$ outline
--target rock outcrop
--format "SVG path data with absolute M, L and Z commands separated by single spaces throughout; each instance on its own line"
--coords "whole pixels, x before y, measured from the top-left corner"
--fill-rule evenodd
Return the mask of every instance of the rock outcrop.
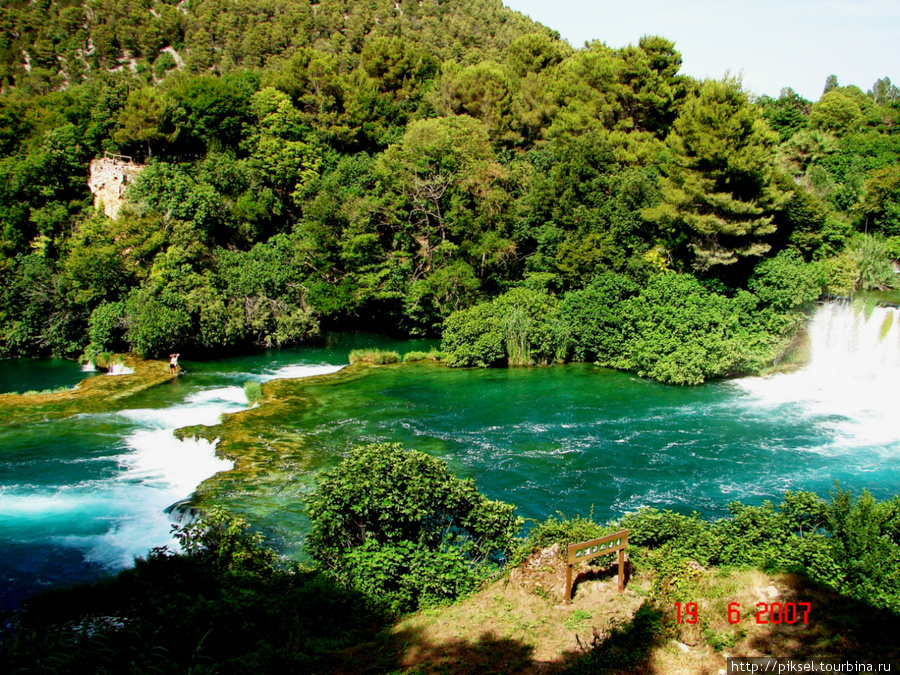
M 89 188 L 94 196 L 94 206 L 98 209 L 102 207 L 106 216 L 112 219 L 116 218 L 121 208 L 125 191 L 127 187 L 145 166 L 135 163 L 129 158 L 117 155 L 106 155 L 92 161 L 90 167 Z

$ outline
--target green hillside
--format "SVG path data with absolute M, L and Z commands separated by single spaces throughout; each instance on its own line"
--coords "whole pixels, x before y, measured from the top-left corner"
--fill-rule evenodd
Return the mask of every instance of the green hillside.
M 349 69 L 357 66 L 364 43 L 378 37 L 404 37 L 441 61 L 450 60 L 468 64 L 485 59 L 498 60 L 515 39 L 532 31 L 559 37 L 520 14 L 504 8 L 499 0 L 427 0 L 387 0 L 306 2 L 302 0 L 280 0 L 260 2 L 222 0 L 73 2 L 52 0 L 40 2 L 10 1 L 0 12 L 0 76 L 5 84 L 46 90 L 92 78 L 99 72 L 124 66 L 138 72 L 162 72 L 175 65 L 175 56 L 162 51 L 173 48 L 190 71 L 224 73 L 236 68 L 278 67 L 307 46 L 333 55 Z
M 308 3 L 285 1 L 268 3 L 15 3 L 3 8 L 3 93 L 0 97 L 0 354 L 88 354 L 127 350 L 149 357 L 175 349 L 195 355 L 302 342 L 325 329 L 380 329 L 405 334 L 445 336 L 446 362 L 455 365 L 533 364 L 587 359 L 678 384 L 761 370 L 787 358 L 809 305 L 822 292 L 842 295 L 895 284 L 891 259 L 900 256 L 898 92 L 885 77 L 869 93 L 829 78 L 822 100 L 810 102 L 785 89 L 780 99 L 751 99 L 736 80 L 699 82 L 679 74 L 681 59 L 672 42 L 652 35 L 619 49 L 596 42 L 575 51 L 552 32 L 495 2 Z M 114 220 L 95 210 L 87 185 L 90 161 L 107 153 L 128 155 L 144 167 L 125 193 L 125 206 Z

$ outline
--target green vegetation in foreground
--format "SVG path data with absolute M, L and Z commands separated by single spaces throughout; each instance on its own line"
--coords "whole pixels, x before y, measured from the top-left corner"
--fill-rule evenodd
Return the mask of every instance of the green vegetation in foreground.
M 386 610 L 447 601 L 483 582 L 488 551 L 508 549 L 516 523 L 509 506 L 487 501 L 466 481 L 455 480 L 439 461 L 389 445 L 374 445 L 358 449 L 322 481 L 312 500 L 313 533 L 306 543 L 312 556 L 326 564 L 318 571 L 277 559 L 245 525 L 219 511 L 209 511 L 201 521 L 175 529 L 185 553 L 177 556 L 159 548 L 120 575 L 96 586 L 54 591 L 33 598 L 0 648 L 0 659 L 14 672 L 190 672 L 194 673 L 357 672 L 421 672 L 422 668 L 463 674 L 487 659 L 494 668 L 520 670 L 534 664 L 530 654 L 545 647 L 528 641 L 539 623 L 562 624 L 575 633 L 602 620 L 585 609 L 588 585 L 607 575 L 602 557 L 580 572 L 574 607 L 566 613 L 559 611 L 561 560 L 549 561 L 551 586 L 521 596 L 507 591 L 512 577 L 501 577 L 453 604 L 399 620 Z M 900 496 L 884 502 L 835 488 L 828 502 L 808 492 L 786 492 L 780 506 L 731 504 L 731 516 L 711 523 L 669 511 L 645 509 L 604 525 L 584 518 L 553 518 L 535 525 L 512 559 L 516 564 L 551 546 L 589 538 L 626 526 L 630 531 L 630 579 L 626 594 L 602 602 L 603 612 L 614 615 L 575 651 L 570 634 L 547 666 L 551 672 L 644 672 L 649 663 L 673 665 L 691 659 L 722 662 L 721 652 L 739 645 L 768 655 L 871 658 L 888 664 L 900 660 L 896 639 L 900 616 Z M 775 598 L 813 604 L 809 622 L 783 633 L 752 624 L 756 601 Z M 699 603 L 698 624 L 676 623 L 675 603 Z M 480 638 L 447 633 L 475 612 Z M 745 620 L 733 624 L 726 621 L 730 602 L 740 602 Z M 673 638 L 695 647 L 691 654 L 666 651 Z M 517 604 L 530 607 L 536 623 L 520 624 Z M 426 630 L 431 616 L 445 627 L 439 634 Z M 476 535 L 485 526 L 494 533 L 483 539 Z M 520 638 L 502 638 L 511 630 Z
M 27 392 L 23 394 L 0 394 L 0 419 L 4 425 L 32 424 L 50 418 L 59 418 L 82 413 L 120 410 L 127 407 L 129 397 L 172 378 L 166 362 L 141 359 L 128 355 L 118 357 L 117 362 L 132 368 L 134 373 L 111 376 L 97 376 L 85 379 L 74 387 L 44 392 Z
M 471 480 L 460 480 L 451 475 L 445 463 L 423 453 L 404 451 L 399 444 L 372 444 L 355 450 L 339 466 L 321 476 L 315 492 L 306 499 L 310 528 L 306 544 L 309 554 L 341 584 L 358 590 L 388 605 L 396 613 L 455 599 L 502 569 L 514 546 L 514 538 L 524 521 L 513 516 L 514 505 L 486 499 Z

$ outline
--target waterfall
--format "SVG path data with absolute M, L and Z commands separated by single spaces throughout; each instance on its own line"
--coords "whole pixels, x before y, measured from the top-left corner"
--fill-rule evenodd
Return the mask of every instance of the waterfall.
M 849 302 L 829 302 L 821 305 L 809 323 L 810 363 L 798 372 L 737 380 L 735 384 L 749 394 L 750 404 L 773 409 L 777 414 L 810 418 L 835 432 L 835 445 L 830 451 L 844 451 L 864 445 L 879 445 L 895 459 L 900 438 L 900 425 L 896 424 L 897 389 L 900 384 L 900 309 L 874 306 L 869 312 Z
M 893 380 L 896 384 L 900 369 L 900 319 L 897 308 L 875 306 L 870 313 L 850 303 L 830 302 L 821 306 L 810 323 L 811 355 L 810 369 L 823 370 L 835 375 L 861 380 Z

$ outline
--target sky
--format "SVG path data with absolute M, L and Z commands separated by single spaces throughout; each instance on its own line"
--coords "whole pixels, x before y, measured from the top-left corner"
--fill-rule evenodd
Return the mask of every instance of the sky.
M 867 92 L 878 78 L 889 77 L 900 87 L 900 0 L 657 0 L 504 0 L 504 4 L 555 30 L 574 47 L 582 47 L 586 41 L 597 39 L 614 48 L 637 43 L 642 35 L 659 35 L 673 41 L 683 60 L 682 73 L 699 78 L 720 78 L 728 73 L 741 77 L 746 92 L 777 97 L 784 86 L 813 101 L 820 99 L 827 76 L 835 74 L 840 85 L 855 85 Z

